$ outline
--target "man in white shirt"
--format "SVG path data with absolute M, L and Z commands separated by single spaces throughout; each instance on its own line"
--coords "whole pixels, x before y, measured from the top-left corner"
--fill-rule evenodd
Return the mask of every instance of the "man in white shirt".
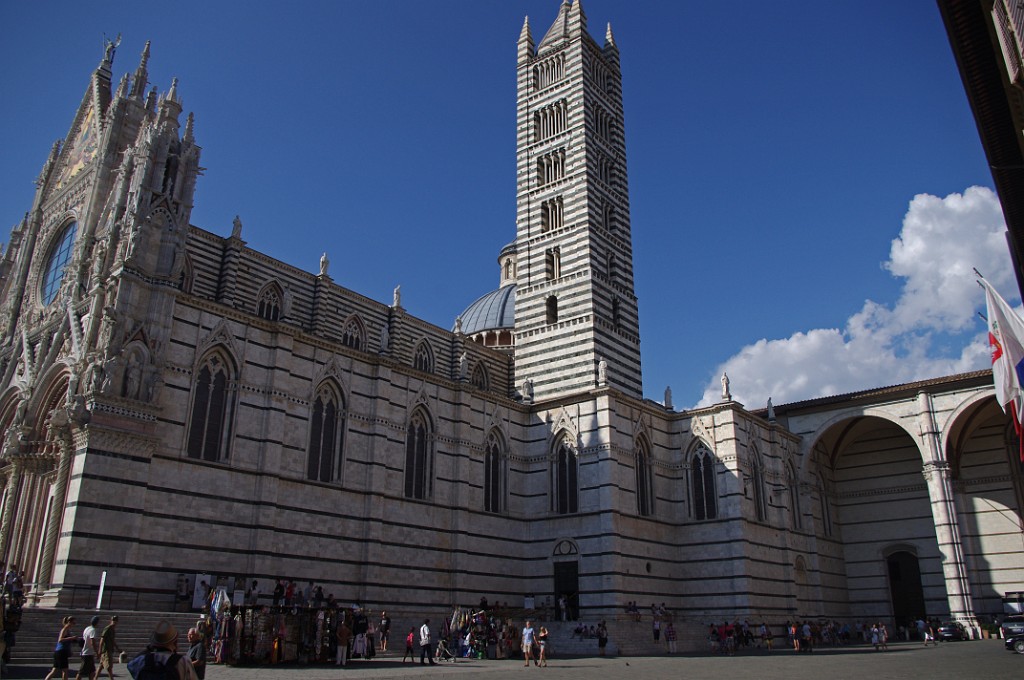
M 432 644 L 431 635 L 429 627 L 429 619 L 425 619 L 423 624 L 420 629 L 421 664 L 425 663 L 424 659 L 428 659 L 431 666 L 435 664 L 432 651 Z
M 96 673 L 96 667 L 95 663 L 99 653 L 99 634 L 96 628 L 100 620 L 100 616 L 93 616 L 88 627 L 83 631 L 83 646 L 81 654 L 82 662 L 75 680 L 80 680 L 84 678 L 87 680 L 93 680 Z
M 529 667 L 529 663 L 532 656 L 532 649 L 534 640 L 535 632 L 531 621 L 527 620 L 522 631 L 521 646 L 525 661 L 524 665 Z M 535 659 L 535 664 L 539 665 Z

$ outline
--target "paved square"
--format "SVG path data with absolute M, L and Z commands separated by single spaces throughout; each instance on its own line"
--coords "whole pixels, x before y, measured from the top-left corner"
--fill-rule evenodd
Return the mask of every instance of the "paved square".
M 524 668 L 521 661 L 485 661 L 469 660 L 430 667 L 401 662 L 391 655 L 366 662 L 355 660 L 344 668 L 333 666 L 281 666 L 245 667 L 211 666 L 206 675 L 207 680 L 336 680 L 347 678 L 385 679 L 389 678 L 470 679 L 486 675 L 487 680 L 522 679 L 526 677 L 581 678 L 609 677 L 630 680 L 661 680 L 665 678 L 712 679 L 744 678 L 754 680 L 877 680 L 913 678 L 998 680 L 1024 677 L 1024 657 L 1005 650 L 1001 640 L 945 643 L 927 649 L 918 644 L 902 643 L 891 645 L 888 652 L 875 652 L 869 647 L 820 648 L 812 654 L 797 654 L 788 650 L 768 654 L 756 650 L 738 653 L 734 656 L 684 655 L 673 657 L 637 657 L 552 659 L 546 668 Z M 3 677 L 14 680 L 43 678 L 49 669 L 41 667 L 15 667 Z M 121 665 L 116 676 L 122 680 L 129 677 Z

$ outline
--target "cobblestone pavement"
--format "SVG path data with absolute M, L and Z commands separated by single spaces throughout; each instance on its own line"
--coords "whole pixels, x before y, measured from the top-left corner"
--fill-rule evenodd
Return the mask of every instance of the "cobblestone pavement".
M 729 656 L 687 654 L 671 657 L 628 657 L 552 659 L 546 668 L 524 667 L 521 661 L 463 660 L 456 664 L 444 663 L 433 667 L 401 662 L 389 655 L 366 662 L 354 659 L 347 667 L 327 666 L 295 666 L 249 667 L 211 666 L 206 675 L 207 680 L 316 680 L 414 678 L 470 680 L 481 676 L 489 680 L 521 679 L 525 677 L 580 678 L 609 677 L 628 680 L 661 680 L 665 678 L 707 679 L 742 678 L 756 680 L 880 680 L 912 678 L 974 680 L 997 680 L 1024 677 L 1024 657 L 1005 650 L 1002 640 L 945 643 L 926 649 L 919 644 L 899 643 L 891 645 L 889 652 L 876 652 L 870 647 L 819 648 L 812 654 L 798 654 L 788 650 L 768 654 L 759 650 L 742 652 Z M 18 667 L 14 665 L 2 676 L 13 680 L 43 678 L 49 669 L 41 667 Z M 128 680 L 129 676 L 122 666 L 117 669 L 116 678 Z

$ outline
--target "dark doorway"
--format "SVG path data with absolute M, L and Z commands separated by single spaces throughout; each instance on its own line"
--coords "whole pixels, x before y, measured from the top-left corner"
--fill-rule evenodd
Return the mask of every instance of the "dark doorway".
M 926 618 L 928 614 L 925 610 L 925 604 L 917 555 L 904 551 L 900 551 L 890 554 L 887 558 L 887 563 L 894 620 L 896 626 L 907 626 L 908 631 L 917 631 L 914 623 L 918 617 Z
M 561 604 L 561 599 L 564 595 L 566 602 L 566 620 L 577 620 L 579 616 L 579 583 L 578 562 L 573 561 L 569 562 L 554 562 L 554 596 L 556 604 L 556 618 L 562 619 Z

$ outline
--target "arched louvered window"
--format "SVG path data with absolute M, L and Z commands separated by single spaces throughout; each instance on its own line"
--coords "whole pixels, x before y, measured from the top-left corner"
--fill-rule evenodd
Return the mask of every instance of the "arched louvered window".
M 432 470 L 432 438 L 430 422 L 422 409 L 416 409 L 410 419 L 407 431 L 405 481 L 405 496 L 409 498 L 422 499 L 428 498 L 431 492 Z
M 691 484 L 694 518 L 698 520 L 713 519 L 717 517 L 717 499 L 715 461 L 713 454 L 705 446 L 700 446 L 694 453 L 691 460 Z
M 501 439 L 496 432 L 491 432 L 487 439 L 484 457 L 484 508 L 486 512 L 499 513 L 505 510 L 506 488 L 506 476 L 505 457 Z
M 489 390 L 489 380 L 486 368 L 482 362 L 478 362 L 472 373 L 471 380 L 471 384 L 478 389 L 485 391 Z
M 645 440 L 641 439 L 636 443 L 635 459 L 636 495 L 637 511 L 640 516 L 650 516 L 653 512 L 653 498 L 652 477 L 649 448 Z
M 576 453 L 568 444 L 564 437 L 560 437 L 554 455 L 552 475 L 552 511 L 558 514 L 570 514 L 578 512 L 578 499 L 579 495 L 578 480 L 578 461 Z
M 307 478 L 314 481 L 331 482 L 341 479 L 344 426 L 344 414 L 343 403 L 336 388 L 328 382 L 318 389 L 312 403 L 307 468 Z
M 215 351 L 207 355 L 200 365 L 196 375 L 193 400 L 187 440 L 187 453 L 189 457 L 209 461 L 219 461 L 227 459 L 232 427 L 235 387 L 235 370 L 232 362 L 221 352 Z

